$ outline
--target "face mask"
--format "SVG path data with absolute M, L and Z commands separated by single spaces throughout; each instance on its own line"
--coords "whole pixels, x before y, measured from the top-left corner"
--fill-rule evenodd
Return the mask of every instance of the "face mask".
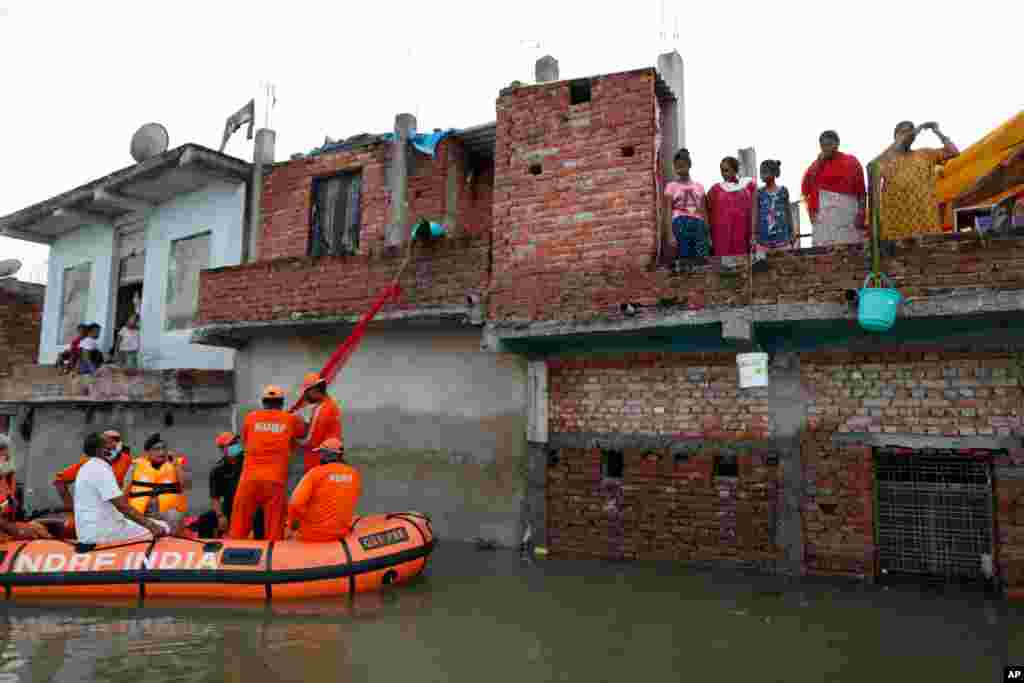
M 111 450 L 111 456 L 116 457 L 120 455 L 123 449 L 123 444 L 119 443 Z
M 243 448 L 242 444 L 235 443 L 228 446 L 227 451 L 227 455 L 230 457 L 239 457 L 243 452 Z

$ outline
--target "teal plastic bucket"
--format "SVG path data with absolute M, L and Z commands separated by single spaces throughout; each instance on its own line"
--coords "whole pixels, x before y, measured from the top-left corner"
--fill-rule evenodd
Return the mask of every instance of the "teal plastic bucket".
M 415 223 L 412 228 L 412 239 L 434 239 L 447 235 L 447 226 L 431 221 L 421 220 Z
M 869 273 L 864 282 L 863 287 L 858 293 L 858 322 L 863 329 L 873 332 L 884 332 L 890 330 L 895 323 L 898 307 L 903 297 L 897 289 L 891 287 L 891 282 L 884 274 L 877 276 L 879 280 L 884 280 L 890 287 L 867 287 L 875 273 Z

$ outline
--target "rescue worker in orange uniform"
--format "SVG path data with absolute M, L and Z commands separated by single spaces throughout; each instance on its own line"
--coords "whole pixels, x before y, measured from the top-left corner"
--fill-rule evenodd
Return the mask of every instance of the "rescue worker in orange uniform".
M 317 373 L 310 373 L 305 376 L 302 389 L 304 401 L 314 406 L 314 411 L 310 422 L 307 441 L 303 444 L 305 474 L 320 465 L 320 458 L 316 451 L 317 447 L 328 439 L 337 439 L 342 442 L 341 411 L 336 401 L 326 393 L 326 381 Z
M 122 485 L 123 492 L 128 496 L 130 505 L 138 512 L 148 517 L 166 522 L 173 535 L 179 531 L 188 509 L 188 498 L 183 492 L 191 487 L 191 479 L 187 467 L 187 460 L 184 456 L 174 457 L 159 434 L 152 434 L 145 443 L 143 456 L 134 461 Z
M 0 434 L 0 540 L 48 538 L 53 538 L 48 530 L 41 524 L 37 522 L 24 522 L 20 503 L 18 499 L 16 479 L 16 463 L 13 444 L 7 436 Z
M 336 438 L 326 439 L 314 452 L 321 458 L 321 464 L 306 473 L 293 493 L 288 506 L 288 527 L 295 539 L 304 542 L 326 542 L 340 540 L 351 532 L 354 513 L 361 491 L 361 477 L 358 471 L 344 462 L 344 452 L 341 441 Z
M 286 520 L 288 468 L 292 450 L 306 433 L 306 425 L 302 418 L 284 410 L 284 391 L 275 386 L 266 386 L 262 398 L 263 409 L 251 412 L 246 417 L 241 432 L 245 454 L 240 481 L 235 495 L 230 523 L 229 539 L 247 539 L 252 530 L 253 516 L 258 509 L 263 509 L 266 540 L 279 540 L 283 538 Z
M 74 524 L 74 507 L 73 496 L 69 487 L 73 484 L 82 466 L 90 459 L 83 453 L 78 461 L 57 473 L 53 482 L 55 488 L 63 501 L 68 516 L 63 532 L 72 538 L 76 535 Z M 123 441 L 121 434 L 115 430 L 109 430 L 102 433 L 105 442 L 105 446 L 113 454 L 110 463 L 119 486 L 123 487 L 125 477 L 133 461 L 130 451 Z

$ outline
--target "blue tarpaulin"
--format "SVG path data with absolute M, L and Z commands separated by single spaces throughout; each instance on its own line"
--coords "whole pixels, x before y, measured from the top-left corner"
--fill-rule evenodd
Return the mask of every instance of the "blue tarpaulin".
M 332 142 L 310 151 L 306 156 L 314 156 L 320 154 L 351 149 L 381 142 L 391 142 L 394 138 L 394 132 L 376 135 L 370 135 L 366 134 L 355 136 L 346 140 Z M 447 137 L 458 132 L 455 128 L 438 131 L 427 134 L 423 133 L 415 134 L 410 140 L 410 144 L 419 151 L 434 158 L 438 145 Z
M 449 130 L 437 131 L 427 134 L 416 134 L 410 139 L 410 143 L 419 151 L 432 157 L 434 157 L 437 147 L 443 139 L 452 134 L 457 133 L 456 129 L 447 129 Z M 394 138 L 394 133 L 388 133 L 381 136 L 382 139 L 391 142 Z

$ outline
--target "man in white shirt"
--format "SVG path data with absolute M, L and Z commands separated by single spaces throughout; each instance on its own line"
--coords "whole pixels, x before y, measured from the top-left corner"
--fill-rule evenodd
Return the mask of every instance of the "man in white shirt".
M 154 539 L 168 534 L 170 528 L 162 522 L 149 519 L 134 509 L 118 484 L 109 461 L 110 451 L 103 436 L 98 433 L 91 433 L 85 440 L 83 451 L 88 458 L 79 471 L 75 481 L 74 511 L 78 542 L 86 544 L 105 544 L 137 539 L 143 539 L 151 535 Z

